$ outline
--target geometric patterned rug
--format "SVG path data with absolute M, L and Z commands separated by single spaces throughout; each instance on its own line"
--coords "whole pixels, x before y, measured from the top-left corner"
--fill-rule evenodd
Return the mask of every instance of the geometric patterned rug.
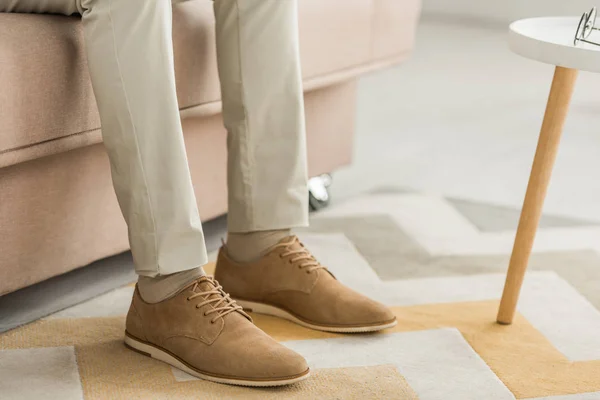
M 274 317 L 254 315 L 255 323 L 269 334 L 306 357 L 314 373 L 308 380 L 285 388 L 241 388 L 201 381 L 169 366 L 126 349 L 122 344 L 124 318 L 134 288 L 127 286 L 0 335 L 0 399 L 262 399 L 434 399 L 453 400 L 524 399 L 583 400 L 600 399 L 600 226 L 583 221 L 546 217 L 542 221 L 519 304 L 519 312 L 512 326 L 501 326 L 494 323 L 518 216 L 517 210 L 409 192 L 380 191 L 351 199 L 313 215 L 310 228 L 298 232 L 307 246 L 342 282 L 392 307 L 400 322 L 396 327 L 382 333 L 350 335 L 316 332 Z

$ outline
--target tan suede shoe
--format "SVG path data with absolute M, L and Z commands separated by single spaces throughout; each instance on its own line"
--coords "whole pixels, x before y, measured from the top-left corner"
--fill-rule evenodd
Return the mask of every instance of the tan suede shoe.
M 276 245 L 262 258 L 255 262 L 243 264 L 236 263 L 229 257 L 225 246 L 221 248 L 217 262 L 215 276 L 236 301 L 246 310 L 281 317 L 313 329 L 332 332 L 372 332 L 392 327 L 397 324 L 395 316 L 387 307 L 364 296 L 343 285 L 323 266 L 319 263 L 295 236 L 289 236 Z
M 221 383 L 249 386 L 277 386 L 289 384 L 306 379 L 309 375 L 309 369 L 303 357 L 275 341 L 252 323 L 251 318 L 224 292 L 219 284 L 211 278 L 202 277 L 173 297 L 155 304 L 145 303 L 136 288 L 126 322 L 125 342 L 126 346 L 143 354 L 170 364 L 196 377 Z

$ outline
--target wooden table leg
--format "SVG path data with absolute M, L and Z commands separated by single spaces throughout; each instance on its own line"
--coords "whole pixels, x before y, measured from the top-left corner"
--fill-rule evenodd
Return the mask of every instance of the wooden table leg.
M 512 324 L 521 288 L 541 215 L 543 205 L 556 156 L 573 89 L 578 72 L 577 70 L 563 67 L 556 67 L 535 155 L 510 261 L 502 298 L 496 321 L 501 324 Z

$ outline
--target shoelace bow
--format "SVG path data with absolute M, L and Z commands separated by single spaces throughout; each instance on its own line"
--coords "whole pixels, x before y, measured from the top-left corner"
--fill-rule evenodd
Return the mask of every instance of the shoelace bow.
M 283 258 L 296 255 L 288 260 L 292 264 L 303 261 L 297 265 L 301 269 L 305 269 L 307 273 L 320 269 L 327 269 L 316 260 L 316 259 L 304 246 L 296 237 L 294 237 L 288 241 L 280 243 L 274 246 L 274 248 L 284 248 L 288 250 L 280 254 L 280 257 Z M 291 248 L 297 241 L 301 248 L 295 250 Z
M 212 290 L 196 292 L 201 281 L 196 282 L 192 289 L 195 293 L 187 298 L 188 302 L 198 297 L 202 297 L 206 300 L 196 305 L 198 309 L 205 305 L 212 304 L 213 308 L 204 312 L 205 317 L 216 312 L 217 315 L 210 320 L 211 324 L 214 324 L 218 318 L 237 311 L 239 312 L 251 321 L 253 320 L 247 313 L 243 311 L 243 308 L 230 298 L 230 295 L 225 292 L 220 284 L 215 279 L 209 279 L 209 281 L 214 287 Z M 216 295 L 218 297 L 211 298 L 212 295 Z

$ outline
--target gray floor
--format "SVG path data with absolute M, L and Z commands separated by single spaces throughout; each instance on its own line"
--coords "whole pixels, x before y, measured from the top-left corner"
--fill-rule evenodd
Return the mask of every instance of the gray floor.
M 333 194 L 338 198 L 382 186 L 402 187 L 487 203 L 520 207 L 524 193 L 553 72 L 553 67 L 523 58 L 510 52 L 506 44 L 507 28 L 503 26 L 486 27 L 472 22 L 433 20 L 424 18 L 420 25 L 416 50 L 411 60 L 399 67 L 366 77 L 360 82 L 358 103 L 356 156 L 353 166 L 334 174 Z M 600 101 L 600 75 L 581 73 L 577 86 L 546 204 L 545 212 L 590 220 L 600 220 Z

